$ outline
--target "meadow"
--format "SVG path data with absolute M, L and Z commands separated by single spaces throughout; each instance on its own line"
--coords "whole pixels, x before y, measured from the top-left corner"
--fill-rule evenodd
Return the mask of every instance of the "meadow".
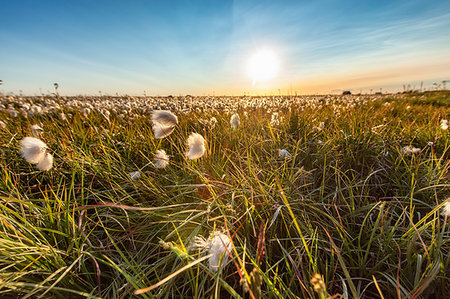
M 450 289 L 449 170 L 450 137 L 444 121 L 450 118 L 450 91 L 384 95 L 233 97 L 62 97 L 56 94 L 36 97 L 4 96 L 0 99 L 0 159 L 0 298 L 363 298 L 450 298 Z M 50 169 L 26 162 L 20 142 L 26 137 L 36 137 L 44 142 L 53 158 Z M 167 137 L 155 136 L 154 111 L 168 110 L 178 117 Z M 192 158 L 186 142 L 193 131 L 205 139 L 198 147 L 201 157 Z M 158 150 L 164 150 L 168 157 L 154 159 Z M 216 250 L 216 266 L 210 263 Z

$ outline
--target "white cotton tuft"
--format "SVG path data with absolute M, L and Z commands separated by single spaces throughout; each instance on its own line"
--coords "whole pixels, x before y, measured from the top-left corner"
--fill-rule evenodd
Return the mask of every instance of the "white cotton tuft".
M 210 241 L 210 246 L 209 253 L 211 256 L 209 259 L 210 270 L 215 272 L 224 265 L 225 265 L 231 252 L 232 248 L 231 240 L 227 235 L 221 232 L 216 231 Z
M 175 127 L 173 126 L 165 126 L 158 124 L 153 124 L 153 126 L 152 126 L 155 138 L 158 139 L 164 138 L 168 136 L 174 131 Z
M 169 157 L 164 150 L 157 150 L 156 152 L 154 166 L 155 168 L 159 168 L 162 169 L 168 166 L 169 162 Z
M 37 164 L 42 161 L 41 160 L 45 158 L 46 150 L 48 148 L 46 144 L 37 138 L 31 137 L 26 137 L 20 142 L 21 146 L 21 150 L 20 150 L 22 157 L 26 159 L 29 163 L 36 164 Z
M 441 119 L 441 122 L 440 126 L 442 130 L 447 130 L 449 126 L 449 123 L 447 119 L 443 119 L 442 121 Z
M 420 152 L 420 148 L 416 148 L 410 145 L 408 146 L 406 146 L 402 148 L 402 152 L 405 156 L 406 155 L 416 154 Z
M 50 153 L 46 153 L 44 157 L 36 166 L 39 170 L 43 171 L 47 171 L 50 170 L 53 166 L 53 157 Z
M 32 134 L 37 135 L 39 134 L 39 131 L 43 131 L 42 127 L 41 127 L 38 125 L 33 125 L 31 126 Z
M 238 114 L 236 113 L 232 115 L 230 121 L 231 128 L 235 129 L 236 128 L 240 125 L 240 119 Z
M 442 209 L 443 209 L 442 214 L 442 215 L 446 217 L 450 217 L 450 199 L 447 199 L 447 200 Z
M 279 157 L 284 159 L 292 157 L 292 153 L 291 155 L 286 149 L 279 149 Z
M 151 112 L 152 127 L 154 134 L 155 138 L 159 139 L 164 138 L 170 135 L 174 131 L 175 127 L 178 123 L 177 116 L 171 112 L 167 110 L 156 110 Z
M 209 125 L 211 129 L 215 129 L 213 128 L 215 127 L 217 123 L 217 119 L 214 117 L 212 117 L 209 122 Z
M 273 126 L 271 127 L 278 126 L 280 123 L 279 116 L 278 112 L 274 112 L 271 117 L 270 125 Z
M 191 133 L 187 141 L 187 144 L 188 150 L 186 154 L 187 158 L 191 160 L 196 159 L 197 159 L 203 156 L 206 150 L 205 146 L 205 142 L 204 137 L 197 133 Z
M 151 115 L 151 119 L 153 124 L 158 124 L 162 126 L 175 127 L 178 123 L 178 121 L 177 116 L 170 111 L 168 110 L 154 110 Z

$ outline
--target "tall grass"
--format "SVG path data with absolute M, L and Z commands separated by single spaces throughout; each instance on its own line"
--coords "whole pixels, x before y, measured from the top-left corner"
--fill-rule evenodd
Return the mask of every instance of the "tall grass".
M 439 129 L 439 119 L 450 117 L 449 92 L 374 98 L 355 107 L 322 102 L 320 108 L 307 105 L 276 109 L 284 119 L 278 127 L 270 126 L 271 113 L 264 108 L 248 108 L 246 118 L 240 109 L 241 126 L 236 129 L 230 129 L 229 118 L 232 113 L 206 110 L 177 115 L 180 123 L 173 134 L 162 140 L 154 140 L 148 114 L 123 119 L 113 112 L 109 121 L 95 111 L 85 118 L 79 110 L 66 110 L 74 116 L 66 122 L 51 114 L 13 118 L 1 111 L 8 127 L 0 131 L 1 158 L 0 193 L 0 296 L 36 298 L 130 298 L 135 297 L 156 298 L 323 298 L 327 296 L 351 298 L 444 298 L 449 295 L 450 234 L 447 221 L 439 211 L 450 194 L 449 167 L 449 132 Z M 195 236 L 206 236 L 219 228 L 231 237 L 233 245 L 230 262 L 217 273 L 211 272 L 201 254 L 190 249 Z M 19 140 L 30 134 L 30 124 L 41 122 L 44 129 L 41 137 L 55 153 L 55 167 L 48 172 L 38 172 L 18 155 Z M 185 158 L 185 141 L 190 132 L 198 132 L 205 137 L 207 148 L 205 156 L 193 162 Z M 164 149 L 172 158 L 167 169 L 154 169 L 151 164 L 156 149 Z M 317 273 L 323 275 L 327 289 L 317 294 L 310 280 Z M 404 155 L 401 150 L 406 144 L 422 148 L 419 154 Z M 217 117 L 218 123 L 213 130 L 198 121 Z M 139 296 L 134 291 L 157 284 L 166 278 L 165 282 Z M 293 155 L 288 159 L 279 159 L 278 152 L 283 147 Z M 138 169 L 144 175 L 132 181 L 127 174 Z M 324 129 L 317 128 L 324 121 Z

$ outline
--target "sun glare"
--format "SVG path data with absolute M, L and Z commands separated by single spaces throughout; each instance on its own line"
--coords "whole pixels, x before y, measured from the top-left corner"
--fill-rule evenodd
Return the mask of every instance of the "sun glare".
M 254 54 L 250 59 L 248 65 L 248 70 L 249 74 L 253 80 L 253 86 L 258 82 L 265 82 L 275 77 L 278 70 L 278 61 L 276 55 L 272 51 L 268 50 L 261 50 Z

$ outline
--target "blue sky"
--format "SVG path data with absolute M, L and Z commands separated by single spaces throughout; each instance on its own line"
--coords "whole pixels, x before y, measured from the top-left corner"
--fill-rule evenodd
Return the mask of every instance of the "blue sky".
M 450 78 L 450 1 L 216 1 L 19 1 L 0 1 L 2 16 L 0 20 L 0 77 L 4 82 L 0 91 L 31 94 L 52 90 L 53 82 L 59 82 L 61 93 L 69 95 L 82 94 L 143 94 L 163 95 L 170 94 L 231 94 L 277 92 L 292 89 L 301 93 L 322 93 L 337 89 L 368 89 L 372 88 L 401 89 L 402 84 L 419 85 L 421 80 L 427 85 Z M 277 76 L 268 82 L 254 85 L 246 70 L 249 58 L 260 49 L 269 49 L 278 56 L 279 68 Z

